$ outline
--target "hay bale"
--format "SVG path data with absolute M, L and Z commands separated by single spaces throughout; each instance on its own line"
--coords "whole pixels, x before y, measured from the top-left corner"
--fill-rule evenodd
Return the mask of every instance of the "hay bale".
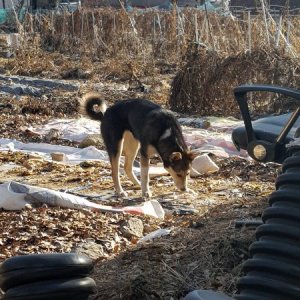
M 173 81 L 171 89 L 171 95 L 169 101 L 170 108 L 175 111 L 185 113 L 203 115 L 228 116 L 240 116 L 239 108 L 233 96 L 233 88 L 241 84 L 251 83 L 264 84 L 275 84 L 277 85 L 296 88 L 300 86 L 300 60 L 289 57 L 289 56 L 274 49 L 258 49 L 254 50 L 250 53 L 246 52 L 235 55 L 225 56 L 217 52 L 202 48 L 203 49 L 194 49 L 188 54 L 186 63 L 182 69 L 178 72 Z M 275 94 L 269 94 L 255 93 L 250 104 L 250 109 L 257 115 L 264 113 L 282 113 L 295 107 L 296 102 L 292 100 L 286 100 Z

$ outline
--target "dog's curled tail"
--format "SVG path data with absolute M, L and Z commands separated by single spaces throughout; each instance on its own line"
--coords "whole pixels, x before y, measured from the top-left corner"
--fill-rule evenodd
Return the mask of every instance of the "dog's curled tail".
M 84 95 L 83 96 L 80 102 L 80 111 L 81 113 L 86 115 L 92 119 L 95 120 L 101 121 L 107 108 L 105 101 L 101 99 L 99 94 L 95 93 L 88 93 Z

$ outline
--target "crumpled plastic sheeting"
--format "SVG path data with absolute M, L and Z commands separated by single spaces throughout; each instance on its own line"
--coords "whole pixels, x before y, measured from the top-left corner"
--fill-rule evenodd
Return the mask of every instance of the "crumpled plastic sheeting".
M 51 161 L 50 153 L 56 152 L 65 153 L 65 159 L 62 163 L 69 164 L 78 164 L 86 160 L 109 162 L 109 159 L 106 151 L 100 150 L 93 146 L 85 147 L 87 148 L 79 149 L 74 147 L 66 146 L 55 145 L 43 143 L 24 143 L 13 140 L 5 139 L 0 139 L 0 151 L 20 151 L 28 153 L 32 153 L 33 152 L 38 154 L 46 160 Z M 218 168 L 213 162 L 207 155 L 200 155 L 192 162 L 192 167 L 194 172 L 191 175 L 195 177 L 200 174 L 210 173 L 218 170 Z M 150 178 L 154 178 L 160 176 L 167 175 L 169 174 L 164 168 L 161 163 L 157 165 L 151 165 L 149 169 L 149 174 Z M 138 176 L 140 175 L 140 167 L 135 167 L 134 165 L 133 169 L 134 173 Z M 122 156 L 121 161 L 121 165 L 124 160 Z
M 85 147 L 87 148 L 79 149 L 74 147 L 57 145 L 42 143 L 30 143 L 26 144 L 15 140 L 5 139 L 0 139 L 0 151 L 19 151 L 27 153 L 36 153 L 42 157 L 46 160 L 51 161 L 52 159 L 50 154 L 54 152 L 65 153 L 65 159 L 62 163 L 69 164 L 78 164 L 84 161 L 90 160 L 95 161 L 109 162 L 109 158 L 106 151 L 100 150 L 93 146 Z M 149 170 L 149 174 L 150 178 L 154 178 L 158 176 L 167 175 L 168 173 L 162 166 L 158 165 L 151 165 Z M 140 167 L 133 167 L 133 170 L 136 175 L 140 175 Z M 123 156 L 121 159 L 121 165 L 123 162 Z
M 42 188 L 32 186 L 11 181 L 0 185 L 0 208 L 7 210 L 21 210 L 27 205 L 41 206 L 45 204 L 49 206 L 53 206 L 76 209 L 90 209 L 104 212 L 121 213 L 139 215 L 146 215 L 163 219 L 165 214 L 164 210 L 157 200 L 152 200 L 144 202 L 142 205 L 136 206 L 114 207 L 105 205 L 101 205 L 87 200 L 85 198 L 63 192 Z
M 231 139 L 231 134 L 233 129 L 244 124 L 240 121 L 233 118 L 209 117 L 203 117 L 201 118 L 180 118 L 179 121 L 183 125 L 183 134 L 186 141 L 191 148 L 198 151 L 200 153 L 210 153 L 221 157 L 240 156 L 246 158 L 250 158 L 248 154 L 245 150 L 238 151 L 235 147 Z M 29 130 L 38 134 L 45 135 L 52 129 L 56 129 L 60 131 L 63 139 L 80 142 L 89 135 L 100 133 L 100 128 L 99 130 L 100 123 L 86 118 L 81 118 L 79 119 L 56 119 L 49 122 L 42 127 L 30 127 Z M 192 125 L 199 128 L 186 127 L 185 126 Z M 206 124 L 204 129 L 202 124 Z M 209 126 L 207 128 L 207 122 Z
M 188 128 L 184 128 L 184 137 L 187 144 L 191 149 L 196 151 L 200 153 L 210 153 L 220 157 L 241 156 L 239 157 L 249 158 L 248 152 L 244 150 L 238 151 L 235 147 L 231 139 L 231 134 L 226 133 L 222 132 L 220 133 L 202 129 L 197 130 Z
M 84 161 L 89 161 L 87 160 L 96 161 L 109 162 L 109 158 L 106 151 L 100 150 L 93 146 L 85 147 L 87 148 L 79 149 L 74 147 L 57 145 L 42 143 L 30 143 L 26 144 L 15 140 L 5 139 L 0 139 L 0 151 L 19 151 L 27 153 L 35 153 L 41 156 L 46 160 L 51 161 L 52 159 L 50 154 L 54 152 L 65 153 L 65 160 L 61 163 L 68 164 L 78 164 Z M 162 166 L 158 165 L 151 165 L 149 169 L 149 174 L 150 178 L 153 178 L 164 175 L 168 175 L 168 173 Z M 135 167 L 134 165 L 133 170 L 136 175 L 140 175 L 140 167 Z M 121 165 L 124 160 L 121 156 Z M 121 167 L 121 173 L 123 170 Z
M 93 146 L 91 146 L 81 149 L 73 147 L 67 146 L 56 145 L 44 143 L 23 143 L 15 140 L 7 139 L 0 139 L 0 151 L 20 151 L 28 153 L 32 153 L 33 152 L 38 154 L 47 160 L 51 160 L 50 154 L 54 152 L 64 153 L 66 155 L 66 159 L 65 163 L 76 164 L 86 160 L 109 161 L 108 156 L 106 151 L 100 150 Z
M 184 137 L 188 145 L 193 149 L 201 153 L 210 153 L 220 157 L 241 156 L 239 157 L 250 158 L 248 154 L 245 150 L 238 151 L 235 147 L 232 141 L 231 136 L 232 131 L 237 127 L 243 126 L 243 121 L 238 120 L 232 117 L 225 118 L 223 117 L 209 117 L 189 118 L 179 118 L 179 122 L 184 126 L 183 131 Z M 191 127 L 184 127 L 186 126 L 193 126 Z
M 100 122 L 86 118 L 81 118 L 77 119 L 52 119 L 46 124 L 42 126 L 36 127 L 29 126 L 28 130 L 34 133 L 41 135 L 45 135 L 50 132 L 51 129 L 55 129 L 59 131 L 62 135 L 63 139 L 77 142 L 81 142 L 83 140 L 88 136 L 92 134 L 100 134 Z

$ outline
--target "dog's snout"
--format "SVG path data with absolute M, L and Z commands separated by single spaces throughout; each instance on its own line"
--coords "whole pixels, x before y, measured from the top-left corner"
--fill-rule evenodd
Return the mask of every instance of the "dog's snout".
M 181 191 L 186 191 L 186 187 L 181 187 L 183 188 L 180 188 Z

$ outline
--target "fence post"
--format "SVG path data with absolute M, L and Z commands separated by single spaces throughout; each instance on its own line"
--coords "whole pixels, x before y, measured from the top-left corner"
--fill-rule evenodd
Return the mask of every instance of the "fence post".
M 252 11 L 248 10 L 248 48 L 250 53 L 251 53 L 252 47 L 252 41 L 251 30 L 252 32 L 251 28 L 252 30 L 251 25 L 251 12 Z
M 197 13 L 194 14 L 195 31 L 195 41 L 198 45 L 199 43 L 199 37 L 198 26 Z
M 268 46 L 270 46 L 270 40 L 268 27 L 266 15 L 266 9 L 264 1 L 265 0 L 261 0 L 261 4 L 262 8 L 264 21 L 266 33 L 267 38 Z
M 279 46 L 280 35 L 282 24 L 282 15 L 280 15 L 279 21 L 277 27 L 275 41 L 275 47 L 278 48 Z

